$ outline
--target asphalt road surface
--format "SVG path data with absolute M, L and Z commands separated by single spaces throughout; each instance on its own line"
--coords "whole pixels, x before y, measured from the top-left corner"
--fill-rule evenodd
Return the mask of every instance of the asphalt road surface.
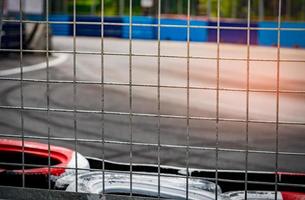
M 129 40 L 108 39 L 104 40 L 104 81 L 108 83 L 104 87 L 104 108 L 107 113 L 102 124 L 102 114 L 86 112 L 76 114 L 76 138 L 83 140 L 77 143 L 77 150 L 84 155 L 102 158 L 104 150 L 105 159 L 123 162 L 130 162 L 130 149 L 131 129 L 133 142 L 139 144 L 158 143 L 158 117 L 153 117 L 158 114 L 157 88 L 158 78 L 158 58 L 150 56 L 135 56 L 139 54 L 146 55 L 158 55 L 157 41 L 132 41 L 132 53 L 136 55 L 129 59 Z M 246 122 L 239 122 L 246 119 L 246 91 L 219 90 L 219 119 L 235 119 L 231 121 L 219 121 L 217 138 L 215 121 L 217 104 L 216 97 L 217 75 L 217 45 L 212 43 L 190 43 L 190 55 L 194 57 L 215 58 L 211 59 L 190 58 L 189 63 L 190 71 L 190 106 L 189 139 L 189 165 L 194 168 L 215 168 L 217 159 L 219 169 L 245 169 L 246 154 L 235 150 L 244 150 L 248 147 L 252 151 L 248 155 L 248 169 L 274 171 L 276 164 L 276 137 L 276 123 L 249 123 L 247 144 Z M 187 72 L 187 50 L 185 42 L 165 42 L 161 41 L 161 55 L 169 55 L 160 58 L 160 100 L 160 115 L 175 117 L 160 118 L 160 141 L 162 146 L 160 153 L 161 164 L 185 167 L 187 162 L 187 120 L 182 117 L 187 115 Z M 76 85 L 77 109 L 87 111 L 100 111 L 102 107 L 102 87 L 98 84 L 88 84 L 101 82 L 101 67 L 102 59 L 100 55 L 76 54 L 60 54 L 50 56 L 49 78 L 54 81 L 63 80 L 71 82 L 61 83 L 50 83 L 50 109 L 73 109 L 73 62 L 75 57 L 76 80 L 89 83 Z M 288 123 L 281 123 L 278 128 L 278 170 L 305 172 L 305 149 L 305 113 L 305 92 L 301 93 L 281 93 L 279 97 L 279 121 Z M 276 77 L 277 61 L 277 49 L 273 47 L 263 47 L 251 46 L 249 58 L 257 60 L 249 62 L 250 74 L 250 90 L 256 90 L 249 93 L 249 120 L 274 122 L 276 118 L 276 94 L 271 90 L 276 90 Z M 73 113 L 49 111 L 49 117 L 46 112 L 29 109 L 23 112 L 24 126 L 24 136 L 48 136 L 48 130 L 52 138 L 75 138 Z M 246 89 L 247 61 L 238 59 L 247 59 L 247 47 L 243 45 L 220 44 L 220 58 L 226 58 L 219 61 L 219 88 Z M 280 62 L 280 90 L 305 91 L 305 62 L 292 62 L 291 60 L 304 60 L 305 50 L 281 48 L 280 58 L 285 61 Z M 47 108 L 47 84 L 42 82 L 23 82 L 23 103 L 24 107 Z M 19 81 L 0 80 L 0 106 L 21 106 L 21 85 Z M 45 80 L 47 76 L 42 54 L 25 54 L 23 62 L 25 72 L 23 78 Z M 0 134 L 21 135 L 21 119 L 19 111 L 12 109 L 0 109 Z M 132 145 L 132 162 L 158 164 L 157 146 Z M 7 77 L 21 78 L 18 72 L 19 62 L 19 55 L 12 55 L 0 58 L 0 76 Z M 97 38 L 78 37 L 76 41 L 77 51 L 90 52 L 101 52 L 101 41 Z M 52 44 L 56 50 L 73 50 L 73 38 L 63 37 L 55 37 Z M 75 148 L 74 140 L 59 141 L 54 139 L 50 143 Z M 92 141 L 102 139 L 102 127 L 104 123 L 105 140 L 117 142 L 103 144 Z M 129 70 L 132 65 L 132 100 L 130 104 Z M 137 115 L 132 117 L 132 126 L 130 126 L 130 105 L 133 113 L 149 113 L 145 116 Z M 216 153 L 215 146 L 223 150 L 230 150 Z M 43 143 L 48 140 L 38 140 Z

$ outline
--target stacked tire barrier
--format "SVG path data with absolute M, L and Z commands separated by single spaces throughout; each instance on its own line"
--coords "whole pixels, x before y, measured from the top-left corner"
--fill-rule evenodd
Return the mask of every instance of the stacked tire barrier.
M 30 141 L 5 139 L 0 139 L 0 186 L 5 186 L 50 189 L 72 192 L 96 194 L 114 194 L 129 195 L 130 189 L 130 164 L 110 161 L 98 158 L 86 157 L 68 148 Z M 276 172 L 279 178 L 277 192 L 274 191 L 274 184 L 275 172 L 247 172 L 248 176 L 248 190 L 244 191 L 244 171 L 232 170 L 218 170 L 219 181 L 215 183 L 212 181 L 215 175 L 215 171 L 202 169 L 190 169 L 188 188 L 188 198 L 193 200 L 197 199 L 212 200 L 216 198 L 224 200 L 233 200 L 244 199 L 247 191 L 248 198 L 261 200 L 272 199 L 277 195 L 278 199 L 287 200 L 304 200 L 305 196 L 303 187 L 305 174 L 301 173 L 283 172 Z M 169 199 L 184 199 L 186 194 L 185 175 L 185 168 L 169 166 L 161 166 L 149 164 L 133 164 L 133 171 L 132 180 L 133 188 L 132 192 L 134 196 L 149 197 L 159 197 Z M 5 199 L 20 199 L 9 193 L 9 198 L 2 192 L 1 197 L 5 196 Z M 158 185 L 161 189 L 158 193 Z M 13 193 L 17 192 L 15 187 Z

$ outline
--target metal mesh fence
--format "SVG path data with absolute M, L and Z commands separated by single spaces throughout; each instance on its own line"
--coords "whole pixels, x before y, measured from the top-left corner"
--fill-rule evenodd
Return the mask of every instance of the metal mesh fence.
M 79 143 L 94 143 L 99 145 L 95 150 L 103 162 L 102 168 L 97 170 L 103 172 L 103 181 L 105 181 L 105 173 L 110 169 L 104 169 L 105 154 L 104 150 L 106 145 L 122 145 L 128 151 L 129 171 L 129 195 L 133 197 L 133 176 L 138 173 L 133 170 L 134 163 L 134 152 L 137 147 L 145 147 L 155 149 L 157 159 L 156 166 L 158 170 L 155 174 L 158 178 L 157 191 L 159 198 L 162 189 L 161 184 L 161 176 L 167 176 L 161 173 L 162 163 L 162 148 L 182 150 L 185 160 L 185 175 L 180 177 L 185 178 L 185 198 L 189 199 L 189 180 L 192 172 L 191 159 L 201 159 L 192 157 L 192 151 L 212 152 L 215 162 L 213 168 L 214 178 L 204 178 L 214 182 L 218 185 L 220 181 L 243 184 L 244 192 L 244 198 L 247 199 L 248 184 L 254 184 L 271 185 L 274 189 L 274 199 L 278 199 L 279 186 L 287 186 L 304 190 L 305 185 L 280 182 L 279 156 L 300 157 L 302 161 L 305 155 L 304 151 L 281 151 L 279 147 L 279 126 L 294 126 L 303 128 L 305 122 L 301 120 L 281 120 L 280 112 L 281 106 L 281 97 L 285 95 L 304 95 L 305 91 L 301 88 L 295 89 L 281 88 L 281 63 L 297 63 L 301 68 L 305 61 L 295 57 L 281 58 L 281 35 L 283 31 L 291 31 L 304 32 L 305 28 L 295 28 L 281 27 L 282 0 L 278 0 L 277 28 L 251 27 L 251 0 L 247 0 L 247 10 L 246 27 L 221 26 L 221 0 L 217 0 L 217 13 L 216 26 L 204 25 L 192 25 L 191 20 L 191 0 L 187 0 L 187 6 L 186 25 L 162 24 L 161 0 L 156 1 L 157 7 L 157 24 L 133 23 L 133 0 L 128 1 L 129 14 L 127 23 L 121 23 L 105 22 L 105 2 L 101 0 L 100 13 L 100 22 L 77 21 L 76 0 L 73 0 L 73 10 L 72 21 L 49 21 L 49 0 L 45 0 L 45 19 L 33 20 L 25 19 L 23 11 L 23 1 L 19 0 L 20 9 L 17 19 L 2 18 L 1 23 L 18 23 L 20 32 L 19 49 L 0 48 L 1 53 L 19 53 L 19 68 L 18 76 L 13 76 L 1 74 L 0 81 L 19 83 L 19 91 L 20 105 L 0 105 L 0 112 L 8 110 L 18 111 L 20 119 L 20 134 L 0 133 L 1 138 L 18 139 L 22 141 L 22 163 L 8 163 L 2 162 L 2 165 L 19 166 L 23 172 L 29 167 L 48 167 L 48 193 L 52 199 L 51 169 L 54 168 L 51 163 L 51 144 L 59 142 L 68 142 L 75 152 L 79 152 Z M 61 24 L 72 25 L 72 50 L 61 50 L 51 49 L 50 43 L 46 42 L 45 49 L 36 50 L 24 48 L 24 39 L 23 28 L 24 24 L 46 24 L 45 38 L 48 42 L 52 36 L 49 29 L 51 24 Z M 275 52 L 275 58 L 251 58 L 251 46 L 250 41 L 251 31 L 259 31 L 258 30 L 277 31 L 277 45 L 271 50 Z M 221 30 L 242 30 L 246 31 L 245 57 L 222 57 L 221 52 Z M 168 55 L 162 54 L 161 28 L 177 28 L 186 29 L 185 55 Z M 215 56 L 206 56 L 204 51 L 201 56 L 191 55 L 191 30 L 202 29 L 216 30 Z M 248 174 L 254 170 L 248 168 L 251 154 L 271 156 L 274 166 L 273 183 L 260 182 L 254 179 L 249 180 Z M 128 52 L 118 53 L 105 50 L 104 28 L 108 25 L 113 26 L 128 27 Z M 158 53 L 134 53 L 133 27 L 155 27 L 157 32 L 156 48 Z M 275 88 L 251 88 L 251 62 L 264 62 L 275 66 L 273 77 L 275 81 Z M 220 154 L 225 153 L 238 153 L 243 156 L 242 160 L 244 179 L 238 181 L 234 179 L 219 177 L 219 173 L 223 171 L 219 164 Z M 254 119 L 250 117 L 250 111 L 251 95 L 259 93 L 275 95 L 275 107 L 266 112 L 274 112 L 274 119 Z M 77 25 L 100 25 L 100 38 L 99 43 L 100 51 L 90 50 L 77 50 Z M 233 61 L 243 62 L 245 68 L 243 88 L 222 86 L 221 65 L 224 61 L 235 62 Z M 220 146 L 220 128 L 224 122 L 230 124 L 239 123 L 246 127 L 242 133 L 245 140 L 244 148 L 224 147 Z M 215 65 L 214 72 L 215 86 L 198 86 L 191 84 L 191 64 L 194 60 L 203 63 L 213 61 Z M 24 144 L 26 140 L 41 140 L 48 144 L 48 161 L 46 165 L 25 164 Z M 156 58 L 156 84 L 146 83 L 138 83 L 134 81 L 134 58 Z M 214 92 L 213 103 L 209 106 L 214 106 L 215 113 L 211 116 L 198 116 L 192 115 L 191 95 L 192 91 L 209 91 Z M 162 84 L 162 60 L 183 59 L 185 73 L 183 77 L 185 84 Z M 180 120 L 185 124 L 184 134 L 185 144 L 169 144 L 162 142 L 161 127 L 164 119 Z M 274 129 L 274 134 L 269 141 L 274 145 L 274 149 L 263 150 L 259 148 L 252 148 L 249 136 L 249 130 L 252 125 L 271 125 Z M 228 117 L 221 115 L 221 98 L 222 92 L 228 92 L 232 94 L 243 94 L 244 102 L 244 117 Z M 71 56 L 72 68 L 72 79 L 68 80 L 60 79 L 52 79 L 50 73 L 50 58 L 53 54 L 66 54 Z M 162 93 L 163 89 L 178 89 L 184 92 L 183 99 L 186 113 L 168 114 L 162 112 Z M 213 123 L 215 140 L 213 145 L 194 145 L 191 140 L 191 121 L 208 122 Z M 79 80 L 77 72 L 78 56 L 99 56 L 99 64 L 100 69 L 99 80 Z M 127 117 L 128 131 L 128 139 L 124 141 L 117 139 L 106 139 L 105 123 L 108 115 Z M 128 81 L 107 81 L 105 70 L 105 61 L 107 56 L 112 56 L 112 58 L 125 57 Z M 110 86 L 125 88 L 128 95 L 125 111 L 105 109 L 105 88 Z M 35 53 L 44 54 L 46 65 L 45 77 L 26 77 L 24 69 L 24 55 L 28 53 Z M 55 113 L 68 113 L 74 123 L 70 136 L 59 137 L 52 136 L 49 123 L 51 116 Z M 157 112 L 136 112 L 134 92 L 139 87 L 149 90 L 153 88 L 156 92 L 155 103 Z M 79 116 L 86 114 L 99 115 L 100 123 L 99 138 L 79 138 L 77 133 L 80 128 Z M 77 100 L 78 92 L 77 86 L 96 86 L 100 92 L 98 99 L 99 109 L 79 109 Z M 26 122 L 23 115 L 27 112 L 37 112 L 46 114 L 47 131 L 45 135 L 33 135 L 25 133 Z M 156 142 L 139 142 L 134 134 L 135 130 L 135 118 L 139 119 L 156 120 Z M 51 106 L 51 90 L 53 84 L 71 85 L 72 105 L 69 109 Z M 24 86 L 29 83 L 45 85 L 46 106 L 28 106 L 24 104 L 25 93 Z M 78 154 L 76 154 L 74 164 L 76 187 L 78 183 L 78 176 L 80 171 L 85 170 L 78 166 Z M 21 173 L 22 177 L 21 187 L 26 189 L 26 180 L 25 173 Z M 214 199 L 220 199 L 216 191 Z M 78 186 L 74 189 L 78 193 Z M 304 106 L 304 101 L 300 105 Z

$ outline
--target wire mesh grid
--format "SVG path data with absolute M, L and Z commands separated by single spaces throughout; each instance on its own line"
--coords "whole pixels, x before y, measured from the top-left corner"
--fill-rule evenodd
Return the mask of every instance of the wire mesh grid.
M 105 156 L 105 144 L 124 145 L 128 147 L 129 159 L 129 194 L 133 197 L 133 177 L 135 173 L 133 169 L 134 161 L 134 148 L 138 146 L 157 148 L 157 170 L 158 183 L 157 192 L 160 198 L 161 189 L 161 176 L 167 176 L 161 173 L 161 160 L 162 148 L 177 149 L 185 150 L 185 169 L 187 173 L 183 176 L 185 180 L 185 198 L 189 199 L 189 180 L 191 172 L 190 159 L 192 150 L 209 151 L 215 152 L 215 176 L 211 178 L 204 178 L 215 182 L 217 186 L 219 181 L 235 182 L 244 184 L 244 198 L 247 199 L 248 184 L 255 183 L 274 186 L 274 199 L 278 199 L 278 189 L 279 185 L 296 186 L 292 184 L 279 182 L 279 155 L 305 157 L 305 152 L 279 151 L 279 125 L 305 126 L 305 122 L 280 120 L 280 94 L 305 94 L 305 90 L 280 89 L 280 71 L 281 63 L 305 63 L 305 60 L 295 59 L 281 59 L 281 31 L 305 31 L 305 28 L 291 28 L 281 27 L 282 0 L 278 0 L 277 28 L 251 27 L 251 0 L 247 0 L 247 27 L 227 27 L 221 26 L 221 0 L 217 1 L 217 26 L 199 26 L 191 24 L 191 0 L 187 0 L 187 25 L 170 25 L 161 23 L 161 0 L 157 0 L 157 24 L 133 23 L 133 0 L 129 0 L 129 23 L 112 23 L 104 21 L 105 13 L 104 0 L 101 0 L 100 9 L 100 22 L 83 22 L 77 21 L 77 13 L 76 0 L 73 0 L 73 20 L 69 22 L 49 21 L 49 0 L 45 0 L 45 20 L 25 20 L 23 12 L 23 1 L 19 0 L 19 19 L 3 19 L 2 23 L 20 23 L 20 49 L 0 49 L 1 52 L 14 52 L 19 53 L 19 61 L 20 77 L 1 76 L 0 81 L 20 82 L 20 106 L 6 105 L 0 105 L 0 110 L 19 110 L 21 127 L 20 135 L 0 133 L 0 137 L 22 139 L 22 163 L 1 163 L 8 165 L 20 166 L 23 172 L 28 167 L 47 167 L 43 165 L 26 164 L 24 150 L 25 140 L 43 140 L 48 142 L 48 175 L 51 177 L 50 170 L 57 167 L 51 166 L 51 142 L 69 141 L 74 143 L 74 149 L 77 153 L 79 143 L 84 142 L 101 144 L 100 154 L 103 162 L 102 170 L 104 184 L 106 169 L 104 164 Z M 47 41 L 45 50 L 33 50 L 25 49 L 23 45 L 23 25 L 29 23 L 46 24 L 46 42 L 50 37 L 49 24 L 69 24 L 73 26 L 72 43 L 72 50 L 51 50 Z M 73 137 L 55 137 L 50 135 L 50 126 L 48 126 L 47 135 L 43 136 L 27 135 L 24 130 L 25 123 L 23 114 L 28 111 L 46 113 L 48 125 L 51 113 L 71 113 L 73 118 Z M 252 30 L 270 30 L 277 31 L 276 59 L 250 58 L 250 35 Z M 192 56 L 190 52 L 191 38 L 191 29 L 207 29 L 213 29 L 217 30 L 216 57 Z M 230 58 L 221 56 L 221 30 L 243 30 L 247 31 L 246 58 Z M 187 36 L 185 44 L 186 48 L 186 55 L 161 55 L 161 31 L 163 27 L 187 28 Z M 248 180 L 249 164 L 249 157 L 250 153 L 274 156 L 274 182 L 270 183 Z M 275 120 L 267 120 L 251 119 L 249 111 L 251 93 L 265 93 L 276 94 Z M 245 157 L 244 168 L 244 180 L 240 181 L 219 177 L 219 156 L 221 152 L 243 153 Z M 254 61 L 261 62 L 276 63 L 275 77 L 276 83 L 275 89 L 254 89 L 250 87 L 251 72 L 250 63 Z M 191 86 L 190 81 L 190 73 L 191 67 L 190 63 L 192 59 L 203 61 L 216 61 L 216 87 Z M 221 87 L 221 61 L 244 61 L 246 65 L 246 88 Z M 275 150 L 262 150 L 249 147 L 249 128 L 250 124 L 272 124 L 275 128 Z M 221 122 L 236 123 L 241 123 L 245 125 L 245 148 L 223 148 L 219 143 L 219 128 Z M 173 58 L 186 60 L 185 69 L 186 86 L 161 84 L 161 59 L 171 59 Z M 133 53 L 133 27 L 157 27 L 157 54 Z M 192 116 L 190 112 L 191 108 L 190 96 L 191 90 L 208 91 L 215 91 L 215 117 Z M 220 112 L 220 93 L 224 91 L 235 93 L 240 92 L 245 93 L 245 118 L 221 117 Z M 120 26 L 128 27 L 128 53 L 105 52 L 104 29 L 105 25 Z M 157 84 L 141 84 L 133 82 L 133 61 L 135 57 L 157 58 Z M 190 120 L 207 121 L 215 122 L 215 146 L 206 146 L 192 145 L 190 141 Z M 161 92 L 163 88 L 184 90 L 186 95 L 185 101 L 186 115 L 172 114 L 162 114 L 161 109 Z M 101 29 L 100 42 L 100 51 L 83 51 L 77 50 L 77 26 L 82 24 L 89 25 L 100 25 Z M 73 75 L 73 80 L 51 80 L 50 75 L 49 56 L 54 53 L 68 54 L 72 55 Z M 100 56 L 100 81 L 77 80 L 77 59 L 78 55 L 93 55 Z M 128 58 L 128 83 L 105 80 L 105 56 L 122 56 Z M 185 144 L 168 144 L 162 143 L 161 130 L 161 124 L 163 119 L 176 119 L 185 120 Z M 135 112 L 133 92 L 135 87 L 152 88 L 157 90 L 157 113 L 149 113 Z M 105 139 L 105 118 L 108 115 L 127 116 L 128 120 L 129 140 L 125 141 Z M 157 118 L 157 143 L 134 141 L 134 117 L 145 118 Z M 128 111 L 125 112 L 105 109 L 105 86 L 128 87 Z M 78 85 L 94 85 L 100 88 L 100 110 L 79 109 L 77 103 L 77 89 Z M 101 139 L 78 138 L 77 131 L 79 127 L 78 116 L 83 114 L 96 114 L 101 116 L 101 127 L 100 131 Z M 46 73 L 45 78 L 25 78 L 23 56 L 27 53 L 45 53 L 46 67 Z M 51 107 L 50 102 L 50 96 L 51 84 L 73 84 L 72 99 L 73 105 L 72 109 Z M 24 85 L 28 83 L 46 84 L 46 107 L 24 106 Z M 84 169 L 78 167 L 78 154 L 75 154 L 75 167 L 67 169 L 75 170 L 76 192 L 78 192 L 78 172 Z M 22 173 L 22 188 L 26 187 L 24 173 Z M 48 179 L 48 189 L 51 193 L 51 179 Z M 219 199 L 217 191 L 214 199 Z M 297 187 L 304 188 L 305 185 L 297 185 Z M 105 191 L 105 184 L 103 185 L 103 191 Z

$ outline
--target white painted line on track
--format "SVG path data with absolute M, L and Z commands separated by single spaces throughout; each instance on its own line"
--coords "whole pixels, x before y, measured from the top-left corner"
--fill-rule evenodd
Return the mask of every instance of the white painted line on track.
M 55 54 L 53 55 L 57 58 L 50 60 L 49 61 L 49 67 L 53 67 L 62 63 L 66 61 L 69 57 L 69 55 L 67 54 Z M 42 62 L 42 63 L 32 65 L 24 66 L 23 67 L 23 73 L 40 70 L 46 68 L 47 68 L 47 66 L 46 62 Z M 4 70 L 0 70 L 0 76 L 7 76 L 16 74 L 20 74 L 21 70 L 21 68 L 19 67 L 15 67 L 15 68 Z

